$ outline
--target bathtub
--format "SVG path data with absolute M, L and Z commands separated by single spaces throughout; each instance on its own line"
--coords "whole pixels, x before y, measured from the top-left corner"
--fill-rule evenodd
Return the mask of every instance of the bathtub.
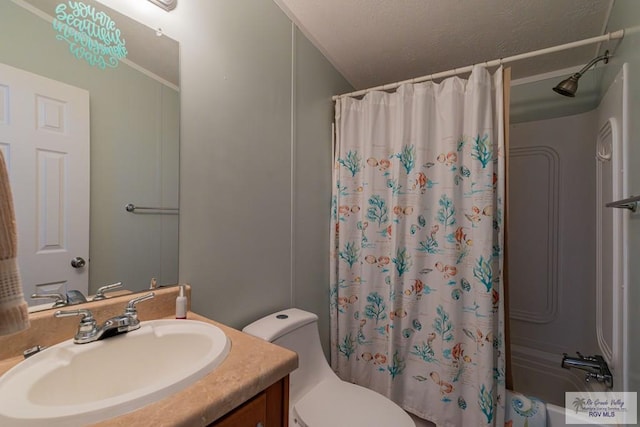
M 547 427 L 574 427 L 587 426 L 592 427 L 596 426 L 607 427 L 613 427 L 610 425 L 604 426 L 600 424 L 593 423 L 588 420 L 584 420 L 581 424 L 567 424 L 565 417 L 565 408 L 550 404 L 546 404 L 547 414 Z M 417 427 L 435 427 L 435 424 L 420 418 L 412 414 L 409 414 L 414 421 Z M 570 409 L 567 414 L 570 418 L 569 419 L 577 423 L 581 421 Z
M 570 409 L 567 410 L 566 415 L 571 422 L 571 424 L 567 424 L 565 416 L 565 408 L 550 404 L 546 404 L 547 414 L 547 427 L 561 427 L 566 426 L 570 427 L 583 426 L 599 426 L 604 427 L 604 425 L 580 418 L 575 412 Z M 609 424 L 607 427 L 612 427 Z

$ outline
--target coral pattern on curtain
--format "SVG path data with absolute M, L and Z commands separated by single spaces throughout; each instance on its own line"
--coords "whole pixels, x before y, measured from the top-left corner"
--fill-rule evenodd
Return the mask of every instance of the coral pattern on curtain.
M 493 76 L 483 67 L 475 67 L 468 80 L 454 77 L 437 84 L 432 82 L 401 86 L 395 93 L 369 92 L 362 100 L 346 97 L 336 102 L 336 141 L 332 207 L 331 288 L 332 366 L 344 380 L 363 385 L 391 398 L 408 411 L 445 427 L 500 426 L 504 424 L 504 308 L 501 299 L 502 289 L 503 211 L 504 187 L 502 67 Z

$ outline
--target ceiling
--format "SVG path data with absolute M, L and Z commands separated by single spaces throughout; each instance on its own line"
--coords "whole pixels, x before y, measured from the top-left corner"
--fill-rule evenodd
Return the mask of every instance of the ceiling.
M 364 89 L 492 60 L 592 37 L 617 29 L 607 29 L 606 26 L 614 0 L 274 0 L 355 89 Z M 513 79 L 584 65 L 597 54 L 598 44 L 511 63 Z

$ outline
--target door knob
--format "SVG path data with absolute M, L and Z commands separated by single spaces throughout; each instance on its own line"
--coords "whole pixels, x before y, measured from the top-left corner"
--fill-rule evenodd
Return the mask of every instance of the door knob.
M 86 261 L 81 257 L 75 257 L 75 258 L 71 260 L 71 265 L 72 267 L 77 269 L 82 268 L 86 265 Z

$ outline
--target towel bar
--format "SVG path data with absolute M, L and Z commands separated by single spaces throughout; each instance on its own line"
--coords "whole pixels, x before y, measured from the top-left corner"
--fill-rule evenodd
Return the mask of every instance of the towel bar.
M 137 206 L 132 203 L 128 203 L 130 204 L 125 205 L 125 209 L 127 212 L 134 213 L 138 210 L 142 210 L 151 211 L 144 213 L 155 214 L 169 214 L 176 215 L 180 213 L 178 208 L 154 207 L 145 207 Z

